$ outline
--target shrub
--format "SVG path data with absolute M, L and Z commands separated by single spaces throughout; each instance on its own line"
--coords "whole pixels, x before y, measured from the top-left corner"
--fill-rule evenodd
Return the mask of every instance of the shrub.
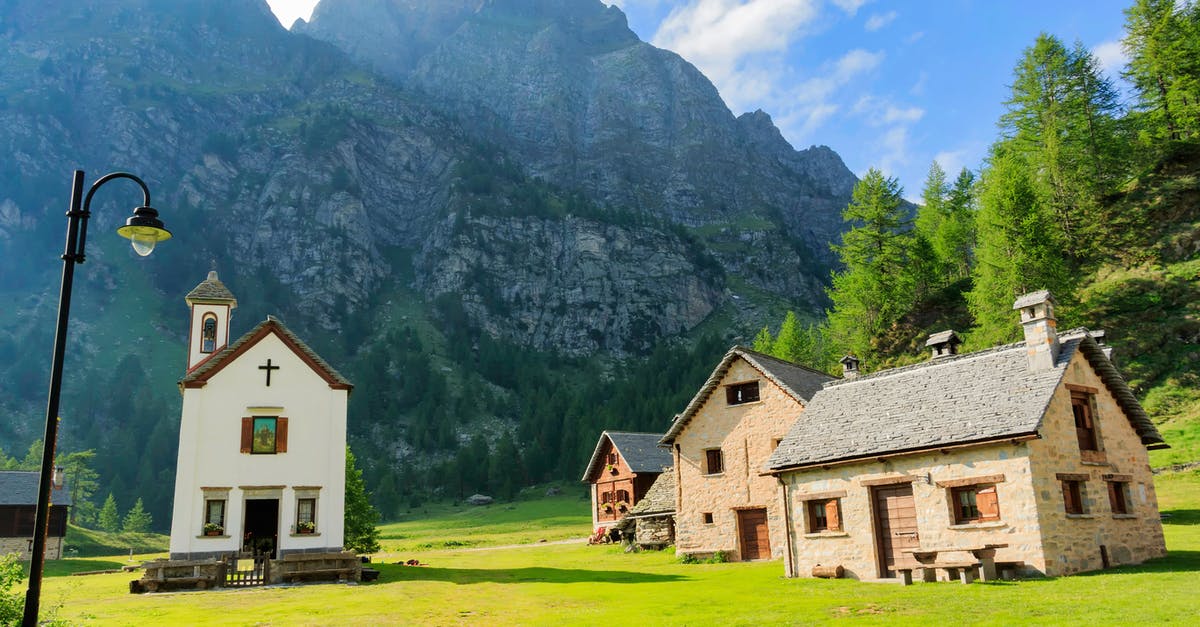
M 10 592 L 12 588 L 18 585 L 24 578 L 23 570 L 16 553 L 0 556 L 0 625 L 15 625 L 19 623 L 23 615 L 24 599 L 20 591 Z

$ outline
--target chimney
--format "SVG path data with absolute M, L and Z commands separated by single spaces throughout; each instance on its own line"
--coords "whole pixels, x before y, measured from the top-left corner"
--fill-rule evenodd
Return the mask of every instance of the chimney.
M 1047 289 L 1023 295 L 1014 302 L 1013 309 L 1019 311 L 1025 339 L 1030 370 L 1036 372 L 1053 368 L 1057 359 L 1060 347 L 1056 331 L 1056 319 L 1054 315 L 1055 300 Z
M 932 349 L 932 359 L 937 359 L 952 356 L 958 354 L 958 347 L 962 342 L 961 338 L 952 330 L 948 330 L 931 335 L 927 341 L 926 346 Z
M 857 378 L 859 374 L 859 366 L 860 360 L 853 355 L 845 355 L 840 361 L 843 367 L 843 379 L 848 380 Z
M 53 470 L 52 479 L 52 488 L 58 490 L 64 487 L 65 468 L 62 466 L 55 466 Z

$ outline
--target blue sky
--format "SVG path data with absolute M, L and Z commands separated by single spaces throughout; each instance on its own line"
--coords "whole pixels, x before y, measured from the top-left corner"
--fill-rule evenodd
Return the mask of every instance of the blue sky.
M 799 149 L 819 143 L 834 148 L 857 175 L 874 166 L 899 179 L 909 199 L 918 198 L 930 163 L 936 158 L 952 177 L 964 166 L 976 170 L 995 136 L 1015 64 L 1041 31 L 1056 35 L 1068 45 L 1078 41 L 1095 52 L 1114 79 L 1124 62 L 1119 44 L 1126 6 L 1133 0 L 930 0 L 905 2 L 882 0 L 614 0 L 628 15 L 631 28 L 644 40 L 678 53 L 710 77 L 735 115 L 760 108 L 771 115 L 787 139 Z M 268 0 L 285 25 L 310 13 L 315 0 Z

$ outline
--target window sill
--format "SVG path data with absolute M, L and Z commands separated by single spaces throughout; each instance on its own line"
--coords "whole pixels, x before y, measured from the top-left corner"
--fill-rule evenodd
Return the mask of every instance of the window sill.
M 319 537 L 321 534 L 318 532 L 314 532 L 312 533 L 290 533 L 289 536 L 292 537 Z
M 983 522 L 974 522 L 953 524 L 948 526 L 948 529 L 953 530 L 995 529 L 1008 527 L 1007 523 L 1003 521 L 987 521 Z
M 1113 519 L 1128 520 L 1134 520 L 1140 518 L 1134 514 L 1113 514 L 1112 517 Z
M 821 532 L 805 533 L 804 536 L 807 539 L 836 538 L 849 537 L 850 533 L 843 531 L 819 531 Z
M 1093 519 L 1096 517 L 1092 514 L 1082 513 L 1067 513 L 1066 516 L 1069 519 Z
M 227 539 L 232 536 L 226 535 L 201 535 L 195 537 L 198 539 Z
M 1107 466 L 1111 465 L 1104 459 L 1089 460 L 1084 459 L 1079 462 L 1083 465 L 1090 466 Z
M 714 473 L 707 473 L 702 475 L 702 477 L 709 478 L 717 478 L 725 476 L 723 470 L 722 472 Z
M 760 400 L 737 403 L 727 404 L 727 407 L 741 407 L 762 404 L 764 400 Z

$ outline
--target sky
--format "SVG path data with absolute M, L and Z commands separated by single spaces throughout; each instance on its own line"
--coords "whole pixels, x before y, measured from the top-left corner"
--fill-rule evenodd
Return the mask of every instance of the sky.
M 784 135 L 797 149 L 823 144 L 837 151 L 851 170 L 861 177 L 871 166 L 899 179 L 909 200 L 918 199 L 931 163 L 936 159 L 952 180 L 963 167 L 977 170 L 997 134 L 997 121 L 1003 112 L 1016 63 L 1041 31 L 1055 35 L 1069 46 L 1078 41 L 1094 52 L 1112 79 L 1117 80 L 1124 60 L 1120 45 L 1126 0 L 609 0 L 627 14 L 631 28 L 645 41 L 677 53 L 695 65 L 714 83 L 734 115 L 759 109 L 769 113 Z M 296 17 L 308 18 L 317 0 L 267 0 L 284 25 L 290 26 Z

